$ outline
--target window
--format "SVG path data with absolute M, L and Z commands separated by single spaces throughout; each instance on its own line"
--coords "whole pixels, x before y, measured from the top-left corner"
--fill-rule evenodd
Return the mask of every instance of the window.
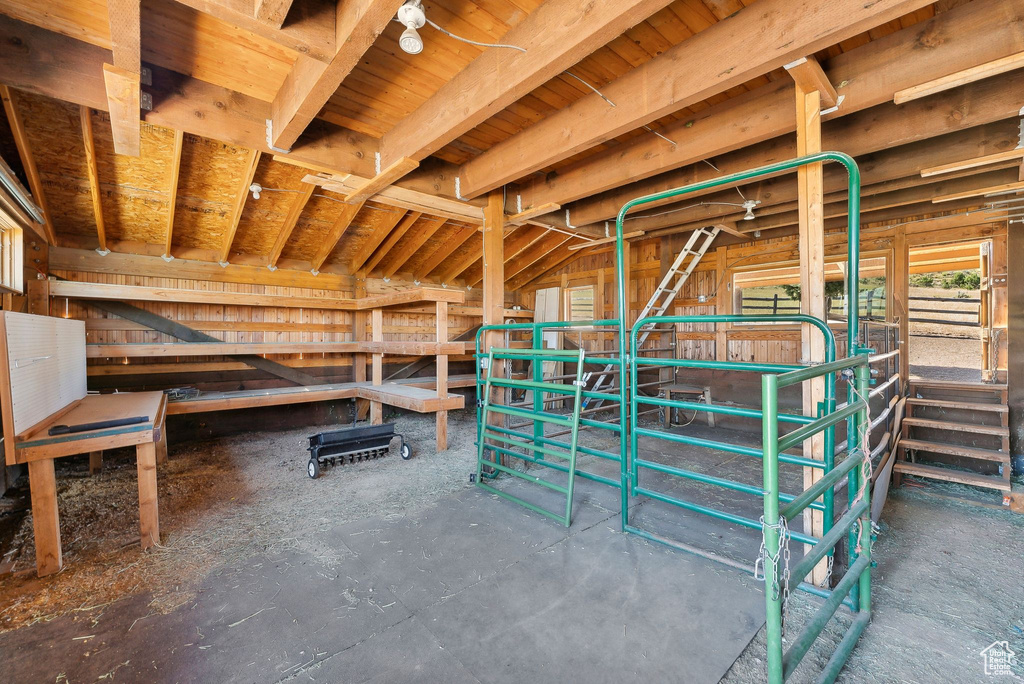
M 799 313 L 801 300 L 800 283 L 800 271 L 798 266 L 787 266 L 736 273 L 733 277 L 734 312 L 745 314 L 775 314 L 782 315 Z M 860 294 L 859 314 L 863 319 L 884 320 L 886 316 L 887 294 L 885 273 L 886 269 L 885 256 L 861 259 L 859 280 Z M 845 261 L 832 260 L 825 264 L 825 293 L 828 318 L 833 321 L 845 319 L 847 312 L 846 290 L 847 284 Z
M 567 288 L 565 292 L 565 296 L 567 320 L 572 321 L 590 321 L 594 320 L 594 286 L 586 286 L 580 287 Z

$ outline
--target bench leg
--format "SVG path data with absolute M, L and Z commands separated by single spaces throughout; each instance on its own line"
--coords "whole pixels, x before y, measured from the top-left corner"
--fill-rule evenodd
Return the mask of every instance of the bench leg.
M 143 549 L 147 549 L 159 542 L 159 531 L 156 460 L 156 443 L 150 442 L 137 445 L 137 461 L 139 498 L 141 545 Z
M 159 441 L 156 444 L 156 461 L 157 465 L 162 465 L 166 463 L 168 459 L 166 431 L 166 425 L 160 432 L 161 436 Z
M 707 414 L 708 427 L 715 428 L 715 414 L 709 411 Z M 706 405 L 711 405 L 711 393 L 710 388 L 704 389 L 704 400 Z
M 370 421 L 372 425 L 379 425 L 383 423 L 383 406 L 382 402 L 370 401 Z
M 436 447 L 438 453 L 448 450 L 448 411 L 436 411 Z
M 90 475 L 97 475 L 102 471 L 103 461 L 103 450 L 89 452 L 89 471 Z
M 37 574 L 42 577 L 60 571 L 62 567 L 62 557 L 54 466 L 53 458 L 28 462 L 30 489 L 36 551 Z

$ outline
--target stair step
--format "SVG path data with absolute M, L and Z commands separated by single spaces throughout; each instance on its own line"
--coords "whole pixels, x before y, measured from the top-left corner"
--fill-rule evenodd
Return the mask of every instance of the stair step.
M 894 464 L 894 469 L 900 473 L 933 479 L 959 483 L 1003 491 L 1011 491 L 1011 482 L 998 477 L 983 475 L 941 467 L 924 465 L 900 461 Z
M 1009 464 L 1011 459 L 1008 453 L 986 449 L 982 449 L 971 447 L 938 443 L 911 439 L 900 439 L 899 446 L 903 448 L 950 455 Z
M 947 390 L 1001 392 L 1007 389 L 1007 384 L 999 384 L 964 382 L 937 380 L 910 380 L 910 387 L 930 388 Z
M 1009 437 L 1009 428 L 1004 426 L 982 425 L 960 423 L 938 420 L 910 417 L 903 420 L 904 425 L 943 430 L 981 434 L 993 435 L 1003 437 Z
M 1008 407 L 1004 404 L 994 404 L 954 401 L 923 398 L 910 397 L 906 400 L 908 404 L 941 408 L 986 411 L 1000 413 L 1008 413 Z

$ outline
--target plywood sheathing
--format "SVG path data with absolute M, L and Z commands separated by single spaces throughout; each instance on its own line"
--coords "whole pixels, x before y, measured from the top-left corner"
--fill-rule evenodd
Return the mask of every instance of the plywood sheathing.
M 248 150 L 240 147 L 186 134 L 183 142 L 174 234 L 174 242 L 177 246 L 219 250 L 230 226 L 231 214 L 237 198 L 238 180 L 244 176 Z
M 171 0 L 146 0 L 141 4 L 141 60 L 267 101 L 271 101 L 294 63 L 297 53 L 245 30 Z M 76 0 L 72 2 L 39 2 L 35 0 L 4 0 L 4 13 L 28 23 L 44 26 L 63 34 L 107 49 L 111 47 L 106 1 L 102 0 Z
M 335 219 L 344 208 L 345 204 L 315 192 L 308 202 L 282 252 L 281 259 L 293 259 L 305 261 L 311 261 L 327 238 Z
M 12 99 L 21 115 L 43 187 L 56 233 L 95 238 L 97 234 L 91 197 L 81 127 L 79 106 L 12 90 Z
M 355 255 L 371 236 L 375 228 L 394 214 L 401 211 L 393 208 L 371 202 L 367 202 L 356 216 L 325 262 L 325 266 L 336 265 L 347 267 Z M 338 210 L 334 210 L 332 217 L 337 217 Z
M 307 171 L 295 166 L 273 161 L 269 155 L 264 155 L 259 163 L 253 181 L 265 189 L 256 200 L 250 195 L 246 202 L 233 243 L 232 253 L 269 255 L 281 231 L 289 212 L 297 197 L 297 191 L 301 190 L 301 181 Z M 228 184 L 236 192 L 238 184 Z
M 467 224 L 453 221 L 449 221 L 429 240 L 420 249 L 413 257 L 408 260 L 401 270 L 405 273 L 419 273 L 420 269 L 433 254 L 439 249 L 451 250 L 454 246 L 452 240 Z
M 143 123 L 141 127 L 140 143 L 141 155 L 137 157 L 115 154 L 109 116 L 104 112 L 93 112 L 92 122 L 103 213 L 108 240 L 128 240 L 162 245 L 166 236 L 166 228 L 170 207 L 169 185 L 173 162 L 174 134 L 172 130 Z

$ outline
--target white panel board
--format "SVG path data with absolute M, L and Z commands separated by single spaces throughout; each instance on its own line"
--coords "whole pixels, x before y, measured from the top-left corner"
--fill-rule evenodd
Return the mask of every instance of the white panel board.
M 86 354 L 84 321 L 12 312 L 3 312 L 7 351 L 6 363 L 9 371 L 14 435 L 20 434 L 75 401 L 86 396 Z

